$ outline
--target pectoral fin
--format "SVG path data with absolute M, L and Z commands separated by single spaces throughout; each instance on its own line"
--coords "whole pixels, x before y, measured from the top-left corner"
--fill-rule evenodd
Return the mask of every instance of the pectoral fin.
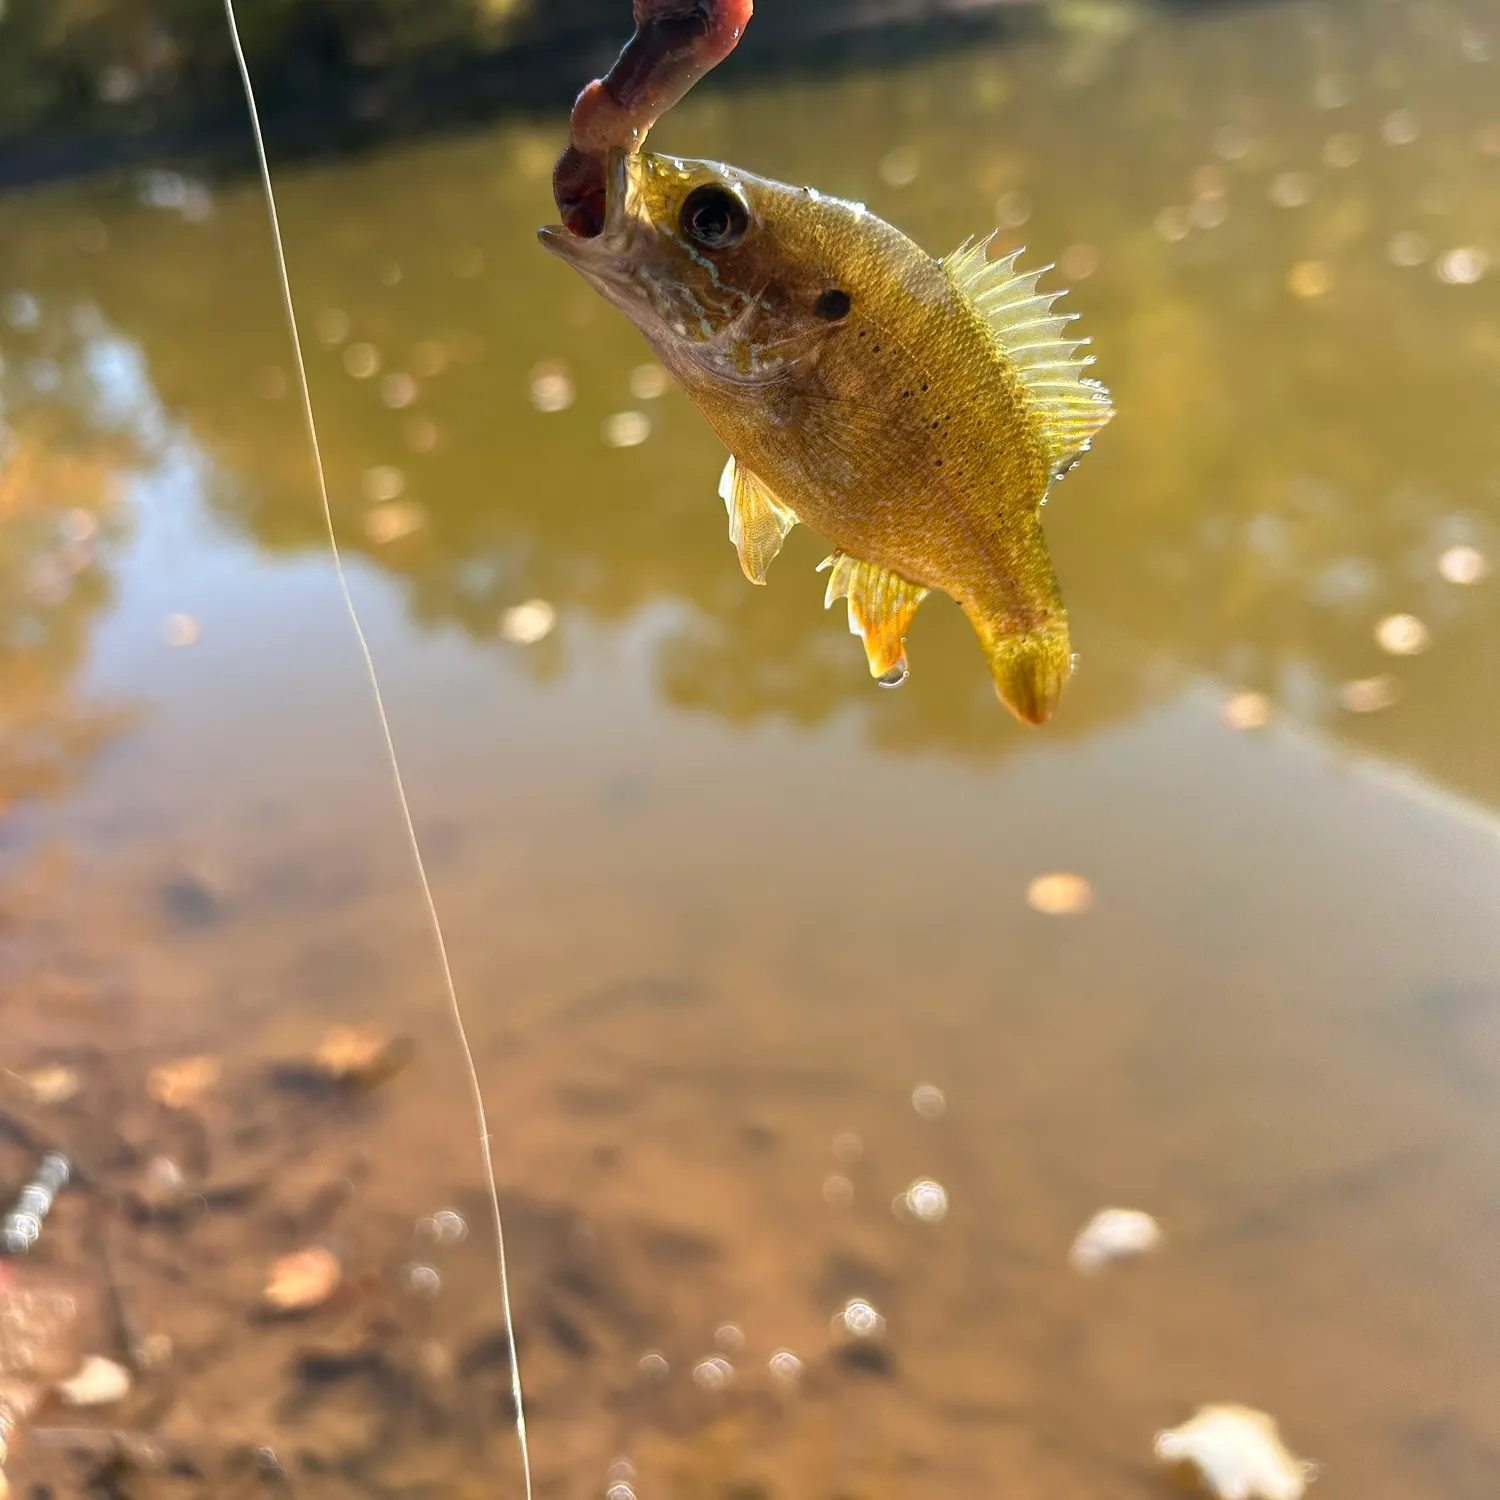
M 719 484 L 719 492 L 728 513 L 730 538 L 736 547 L 743 572 L 752 583 L 764 584 L 767 567 L 780 550 L 786 536 L 798 520 L 795 513 L 779 502 L 756 476 L 739 466 L 732 454 L 726 462 Z
M 850 632 L 863 638 L 871 675 L 886 686 L 899 686 L 907 674 L 904 639 L 916 611 L 929 590 L 883 568 L 840 553 L 825 560 L 818 570 L 831 569 L 824 605 L 829 609 L 838 598 L 847 598 Z

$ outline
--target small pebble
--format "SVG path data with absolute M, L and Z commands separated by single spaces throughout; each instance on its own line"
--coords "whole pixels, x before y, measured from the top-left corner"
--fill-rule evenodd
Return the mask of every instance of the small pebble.
M 1264 1413 L 1243 1406 L 1229 1404 L 1202 1406 L 1186 1424 L 1157 1434 L 1154 1453 L 1163 1464 L 1188 1471 L 1215 1500 L 1300 1500 L 1316 1471 L 1315 1466 L 1296 1459 L 1282 1443 L 1275 1421 Z
M 1162 1239 L 1160 1227 L 1152 1216 L 1138 1209 L 1106 1208 L 1095 1215 L 1079 1233 L 1070 1248 L 1069 1260 L 1074 1269 L 1085 1274 L 1092 1274 L 1113 1261 L 1138 1257 L 1157 1249 Z
M 52 1065 L 16 1075 L 33 1100 L 40 1105 L 51 1106 L 65 1103 L 76 1097 L 82 1087 L 82 1080 L 75 1069 L 61 1065 Z
M 153 1068 L 147 1078 L 146 1090 L 149 1097 L 170 1109 L 186 1109 L 197 1103 L 218 1084 L 222 1071 L 221 1059 L 206 1054 L 176 1060 Z
M 315 1246 L 279 1258 L 271 1267 L 263 1294 L 265 1302 L 278 1311 L 296 1312 L 308 1310 L 323 1304 L 339 1286 L 344 1276 L 338 1257 L 325 1247 Z
M 312 1064 L 318 1075 L 344 1088 L 369 1089 L 392 1078 L 409 1064 L 414 1054 L 414 1045 L 409 1037 L 391 1035 L 376 1026 L 337 1026 L 326 1033 L 313 1055 Z M 434 1237 L 442 1238 L 452 1230 L 447 1218 L 462 1220 L 450 1211 L 444 1211 L 431 1220 Z
M 1047 915 L 1077 914 L 1088 910 L 1091 904 L 1091 888 L 1089 882 L 1079 875 L 1059 872 L 1038 876 L 1030 882 L 1027 892 L 1027 902 L 1034 910 Z
M 98 1355 L 91 1355 L 86 1358 L 77 1373 L 67 1380 L 57 1383 L 56 1390 L 65 1403 L 77 1407 L 87 1407 L 111 1404 L 124 1399 L 130 1392 L 132 1385 L 130 1373 L 124 1366 Z

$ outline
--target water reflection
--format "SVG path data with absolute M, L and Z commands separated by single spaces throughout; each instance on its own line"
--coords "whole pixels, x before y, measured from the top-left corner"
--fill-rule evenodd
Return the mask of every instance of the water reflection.
M 824 549 L 799 531 L 762 591 L 743 582 L 713 490 L 723 454 L 625 326 L 534 247 L 557 130 L 531 125 L 284 178 L 284 214 L 338 519 L 380 666 L 492 1108 L 515 1278 L 515 1328 L 500 1325 L 470 1111 L 376 731 L 329 569 L 255 190 L 163 171 L 0 204 L 4 473 L 23 500 L 3 535 L 17 729 L 91 705 L 90 682 L 145 683 L 154 715 L 68 803 L 104 898 L 68 907 L 58 946 L 99 959 L 5 1008 L 0 1104 L 30 1079 L 32 1115 L 111 1172 L 103 1191 L 138 1216 L 113 1244 L 132 1317 L 174 1352 L 138 1380 L 135 1405 L 100 1413 L 226 1494 L 296 1475 L 298 1492 L 517 1489 L 504 1360 L 515 1334 L 533 1413 L 539 1493 L 1152 1494 L 1150 1436 L 1220 1396 L 1262 1405 L 1353 1494 L 1493 1493 L 1494 828 L 1330 767 L 1279 722 L 1296 716 L 1496 801 L 1486 669 L 1496 641 L 1495 255 L 1500 163 L 1491 71 L 1458 9 L 1396 6 L 1330 15 L 1295 6 L 1177 21 L 1076 7 L 1050 42 L 738 97 L 711 91 L 663 139 L 866 199 L 940 251 L 991 220 L 1064 264 L 1122 413 L 1048 512 L 1084 664 L 1060 720 L 1028 737 L 1000 714 L 965 622 L 934 600 L 915 627 L 909 685 L 879 693 L 812 569 Z M 360 1295 L 302 1323 L 252 1322 L 271 1268 L 327 1237 Z M 1066 1258 L 1080 1226 L 1108 1204 L 1137 1204 L 1162 1227 L 1162 1254 L 1084 1284 Z M 310 1065 L 350 1023 L 411 1044 L 412 1068 L 356 1103 Z M 148 1080 L 170 1057 L 223 1059 L 201 1114 L 181 1114 Z M 60 1256 L 88 1241 L 84 1201 L 60 1200 L 41 1247 Z M 34 1080 L 61 1061 L 80 1079 L 76 1107 L 42 1106 Z M 0 1176 L 24 1185 L 39 1153 L 6 1136 Z M 1246 743 L 1180 689 L 1207 676 Z
M 1469 792 L 1500 800 L 1486 695 L 1470 691 L 1500 627 L 1492 588 L 1454 586 L 1438 569 L 1452 547 L 1500 552 L 1500 439 L 1490 418 L 1500 360 L 1491 265 L 1500 213 L 1500 142 L 1488 48 L 1460 7 L 1376 7 L 1339 17 L 1297 8 L 1167 25 L 1142 15 L 1123 27 L 1077 11 L 1050 44 L 738 98 L 704 98 L 662 127 L 663 146 L 725 157 L 867 200 L 938 252 L 985 223 L 1063 265 L 1121 411 L 1095 453 L 1057 492 L 1048 520 L 1083 659 L 1078 689 L 1048 735 L 1076 736 L 1158 699 L 1186 674 L 1209 672 Z M 913 678 L 900 694 L 874 694 L 838 620 L 818 608 L 816 539 L 799 535 L 762 592 L 740 581 L 712 489 L 722 455 L 676 391 L 656 394 L 634 334 L 534 250 L 532 226 L 545 220 L 554 129 L 513 126 L 359 165 L 284 174 L 283 211 L 297 293 L 315 352 L 312 377 L 338 519 L 347 542 L 402 582 L 413 617 L 495 639 L 504 610 L 536 597 L 596 619 L 620 620 L 665 597 L 680 606 L 658 650 L 659 684 L 670 701 L 740 721 L 775 715 L 808 724 L 851 712 L 887 747 L 942 747 L 990 757 L 1022 741 L 994 710 L 980 662 L 942 606 L 925 609 L 912 635 Z M 91 297 L 141 351 L 164 402 L 219 466 L 218 513 L 270 550 L 322 548 L 255 190 L 154 172 L 136 181 L 7 205 L 5 284 L 27 286 L 49 306 Z M 1432 649 L 1404 660 L 1379 649 L 1377 622 L 1399 612 L 1423 621 Z M 1400 696 L 1365 693 L 1343 687 L 1387 673 Z M 810 135 L 793 124 L 811 111 L 841 127 Z M 530 657 L 542 677 L 564 661 L 555 648 Z
M 42 299 L 24 285 L 10 289 L 0 304 L 4 330 L 0 356 L 0 813 L 8 814 L 29 800 L 54 796 L 70 787 L 98 747 L 123 730 L 131 717 L 126 705 L 93 697 L 79 682 L 94 630 L 112 603 L 112 565 L 130 538 L 124 483 L 149 460 L 155 434 L 132 396 L 132 349 L 111 333 L 91 302 Z

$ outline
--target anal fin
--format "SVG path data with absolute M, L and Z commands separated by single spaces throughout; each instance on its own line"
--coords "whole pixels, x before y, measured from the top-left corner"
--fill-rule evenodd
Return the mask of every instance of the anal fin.
M 839 552 L 820 564 L 819 571 L 831 569 L 824 605 L 829 609 L 838 598 L 847 598 L 850 631 L 863 639 L 871 675 L 886 686 L 898 686 L 906 677 L 905 637 L 917 609 L 930 590 L 881 567 Z
M 766 570 L 781 548 L 786 536 L 797 522 L 795 513 L 776 499 L 759 479 L 739 465 L 732 454 L 727 460 L 719 482 L 719 495 L 724 500 L 729 520 L 729 536 L 737 550 L 744 575 L 753 583 L 764 585 Z

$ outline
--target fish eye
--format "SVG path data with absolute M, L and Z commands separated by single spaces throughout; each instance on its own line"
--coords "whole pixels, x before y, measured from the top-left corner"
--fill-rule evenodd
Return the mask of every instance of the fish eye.
M 734 245 L 749 228 L 749 212 L 739 197 L 724 185 L 715 183 L 702 185 L 689 193 L 681 208 L 679 222 L 682 232 L 689 238 L 708 249 L 722 249 Z

